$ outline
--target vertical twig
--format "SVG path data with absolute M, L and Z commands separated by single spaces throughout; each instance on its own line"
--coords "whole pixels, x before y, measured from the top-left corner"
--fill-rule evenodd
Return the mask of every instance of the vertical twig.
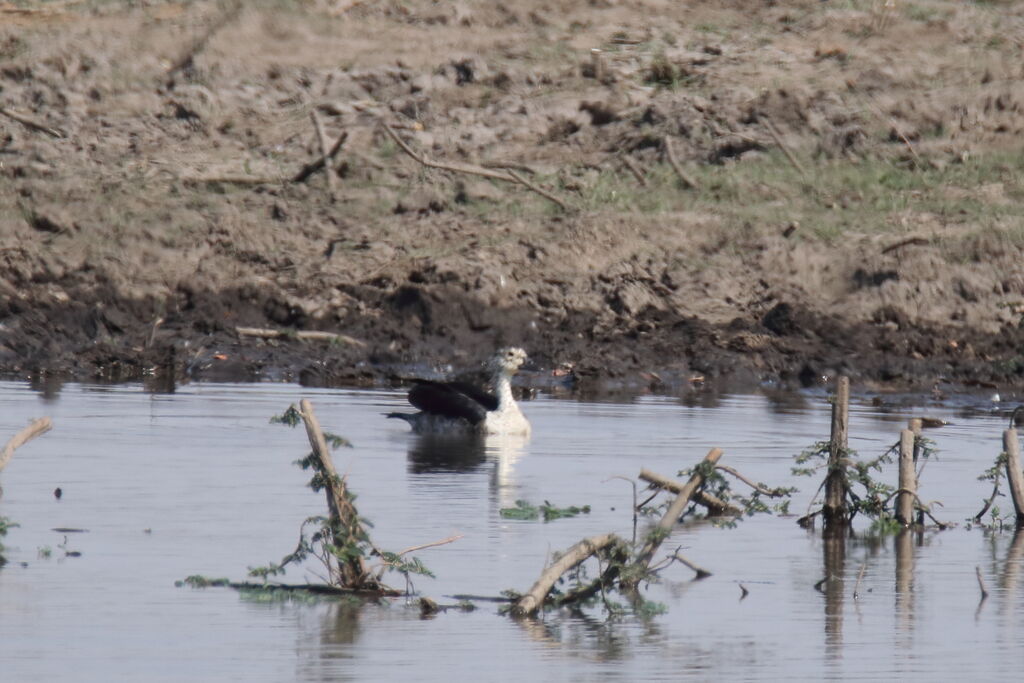
M 673 170 L 685 186 L 697 190 L 699 189 L 699 185 L 695 179 L 683 170 L 675 154 L 670 137 L 666 135 L 662 141 L 666 157 Z
M 861 565 L 855 585 L 853 595 L 854 600 L 857 600 L 859 597 L 859 589 L 864 575 L 866 570 L 867 563 L 866 562 Z
M 986 588 L 985 584 L 980 567 L 981 566 L 976 566 L 976 575 L 980 590 L 981 594 L 981 601 L 983 601 L 987 598 L 989 594 Z
M 332 201 L 335 197 L 336 185 L 335 175 L 331 166 L 331 151 L 321 119 L 315 110 L 311 110 L 310 115 L 314 125 L 319 143 L 324 171 L 326 176 L 328 193 Z

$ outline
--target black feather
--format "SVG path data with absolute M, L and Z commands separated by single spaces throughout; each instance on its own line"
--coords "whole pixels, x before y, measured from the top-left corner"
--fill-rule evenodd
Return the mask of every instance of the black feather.
M 416 385 L 409 391 L 408 398 L 410 404 L 424 412 L 443 416 L 455 419 L 460 417 L 475 425 L 485 420 L 488 410 L 497 409 L 497 399 L 479 389 L 463 383 L 444 383 L 418 380 Z

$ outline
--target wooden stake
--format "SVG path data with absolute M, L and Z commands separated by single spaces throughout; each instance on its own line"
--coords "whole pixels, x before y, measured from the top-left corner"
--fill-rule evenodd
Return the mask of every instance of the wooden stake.
M 594 47 L 591 51 L 591 65 L 594 79 L 603 83 L 607 76 L 607 68 L 605 58 L 602 50 Z
M 34 420 L 11 438 L 0 452 L 0 470 L 1 472 L 13 456 L 15 450 L 35 438 L 49 431 L 52 427 L 52 421 L 48 416 Z
M 913 516 L 914 504 L 917 488 L 917 481 L 914 463 L 915 445 L 914 432 L 909 429 L 903 429 L 900 435 L 899 460 L 899 488 L 900 492 L 897 496 L 896 507 L 896 519 L 905 527 L 912 525 L 914 521 Z
M 1016 514 L 1016 521 L 1018 526 L 1024 525 L 1024 473 L 1021 468 L 1020 446 L 1016 429 L 1012 428 L 1003 431 L 1003 445 L 1004 451 L 1007 455 L 1006 464 L 1006 471 Z
M 831 434 L 828 473 L 825 483 L 825 499 L 823 507 L 823 514 L 826 529 L 832 525 L 846 525 L 848 521 L 848 513 L 845 502 L 847 490 L 847 484 L 845 472 L 845 462 L 848 452 L 848 419 L 849 397 L 849 378 L 841 375 L 838 379 L 832 410 Z
M 550 590 L 563 574 L 606 547 L 621 541 L 614 533 L 609 533 L 582 540 L 570 548 L 554 563 L 544 570 L 540 577 L 526 594 L 519 599 L 512 608 L 512 615 L 522 617 L 534 615 L 541 606 Z

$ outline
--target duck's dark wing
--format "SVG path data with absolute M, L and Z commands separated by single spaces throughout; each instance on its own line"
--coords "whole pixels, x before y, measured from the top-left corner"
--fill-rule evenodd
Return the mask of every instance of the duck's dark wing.
M 478 424 L 485 419 L 488 408 L 476 399 L 450 384 L 427 381 L 417 381 L 416 385 L 409 391 L 408 398 L 410 404 L 424 412 L 452 418 L 462 418 L 473 424 Z
M 493 411 L 498 409 L 498 401 L 497 397 L 475 385 L 464 382 L 452 381 L 443 384 L 467 396 L 481 405 L 488 411 Z

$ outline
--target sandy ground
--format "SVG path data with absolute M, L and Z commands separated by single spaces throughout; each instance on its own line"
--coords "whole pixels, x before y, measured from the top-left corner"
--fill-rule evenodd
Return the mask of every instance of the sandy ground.
M 951 386 L 1024 387 L 1024 47 L 1024 2 L 711 2 L 572 0 L 554 3 L 338 1 L 333 3 L 0 3 L 0 370 L 9 376 L 148 381 L 167 387 L 187 378 L 290 379 L 318 385 L 391 382 L 426 364 L 439 372 L 473 367 L 500 344 L 522 344 L 534 360 L 527 381 L 691 392 L 707 385 L 814 384 L 843 371 L 862 386 L 898 389 Z M 295 177 L 323 155 L 311 115 L 322 121 L 327 146 L 346 138 L 325 172 Z M 238 334 L 239 325 L 283 331 L 274 341 Z M 332 342 L 297 338 L 296 331 L 339 333 Z M 428 167 L 404 152 L 384 124 L 416 155 L 450 168 Z

